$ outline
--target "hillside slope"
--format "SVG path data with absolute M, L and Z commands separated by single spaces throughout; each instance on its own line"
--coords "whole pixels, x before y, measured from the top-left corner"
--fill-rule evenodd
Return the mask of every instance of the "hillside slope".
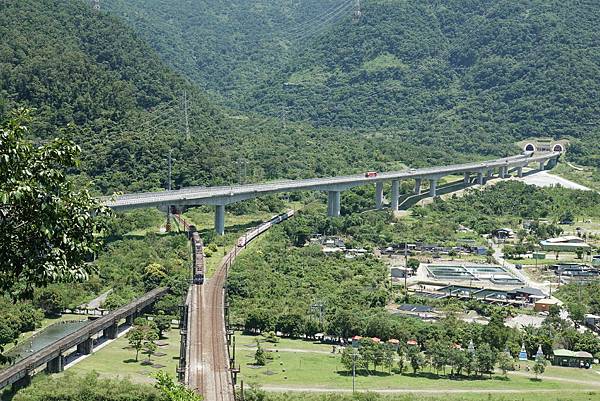
M 204 62 L 189 63 L 179 69 L 203 86 L 213 88 L 229 99 L 229 105 L 237 108 L 328 127 L 347 127 L 403 140 L 417 145 L 453 149 L 462 153 L 494 154 L 505 153 L 514 141 L 533 136 L 569 137 L 574 141 L 570 157 L 580 163 L 600 166 L 600 129 L 595 116 L 599 108 L 600 36 L 595 26 L 600 17 L 600 2 L 565 2 L 554 0 L 481 1 L 461 0 L 411 2 L 406 0 L 366 0 L 362 2 L 362 18 L 355 19 L 352 7 L 344 9 L 343 2 L 307 2 L 302 9 L 292 9 L 288 0 L 273 0 L 267 3 L 236 0 L 202 2 L 203 17 L 189 14 L 200 2 L 145 0 L 108 0 L 111 11 L 127 17 L 139 33 L 150 40 L 165 59 L 182 59 L 182 53 L 205 58 Z M 159 38 L 164 32 L 174 46 L 169 53 Z M 336 8 L 343 11 L 330 20 L 318 16 Z M 192 43 L 195 47 L 179 52 L 180 43 Z M 303 35 L 289 35 L 295 26 L 307 32 Z M 170 23 L 158 24 L 167 14 Z M 280 24 L 275 16 L 282 17 L 288 24 Z
M 293 118 L 310 120 L 319 125 L 326 125 L 385 128 L 402 127 L 412 132 L 414 137 L 435 141 L 441 136 L 448 136 L 456 148 L 463 151 L 480 143 L 505 143 L 532 136 L 571 137 L 581 139 L 594 148 L 586 162 L 599 165 L 600 128 L 595 121 L 600 104 L 600 46 L 600 35 L 595 27 L 600 17 L 600 3 L 524 0 L 507 2 L 466 0 L 413 2 L 372 0 L 365 2 L 363 17 L 358 22 L 348 19 L 317 39 L 309 48 L 290 63 L 290 69 L 282 73 L 276 83 L 269 82 L 249 95 L 245 104 L 250 108 L 275 115 L 281 103 L 287 104 Z
M 306 0 L 300 1 L 278 0 L 214 0 L 192 1 L 140 0 L 102 0 L 103 8 L 129 22 L 161 55 L 168 64 L 202 87 L 229 98 L 232 105 L 238 95 L 259 80 L 264 81 L 284 66 L 289 56 L 294 53 L 294 44 L 305 32 L 301 29 L 304 21 L 322 18 L 330 27 L 343 15 L 342 11 L 352 9 L 353 0 Z
M 135 191 L 167 187 L 167 156 L 172 150 L 174 187 L 197 185 L 228 185 L 240 181 L 259 181 L 271 179 L 322 176 L 362 171 L 401 168 L 401 162 L 418 165 L 464 160 L 467 156 L 413 145 L 403 145 L 401 139 L 366 135 L 335 128 L 316 129 L 307 124 L 293 124 L 249 114 L 245 115 L 210 104 L 203 92 L 167 67 L 152 49 L 121 21 L 104 13 L 93 13 L 87 1 L 69 0 L 12 0 L 0 3 L 0 114 L 4 116 L 17 106 L 33 107 L 35 119 L 31 129 L 32 139 L 40 141 L 52 136 L 69 136 L 83 147 L 83 161 L 80 173 L 82 181 L 91 181 L 98 192 Z M 61 131 L 68 124 L 75 125 L 75 130 Z

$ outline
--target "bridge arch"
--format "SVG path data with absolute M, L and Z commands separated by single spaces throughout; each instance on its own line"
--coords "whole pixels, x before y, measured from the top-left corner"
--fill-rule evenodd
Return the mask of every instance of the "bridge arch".
M 527 143 L 524 148 L 524 151 L 529 152 L 535 152 L 536 150 L 536 148 L 534 144 L 532 143 Z
M 564 152 L 564 146 L 562 144 L 558 143 L 553 146 L 553 151 L 556 152 Z

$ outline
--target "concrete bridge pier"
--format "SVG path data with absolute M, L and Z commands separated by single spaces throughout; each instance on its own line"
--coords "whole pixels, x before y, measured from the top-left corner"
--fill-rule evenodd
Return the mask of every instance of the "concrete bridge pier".
M 429 180 L 430 186 L 429 195 L 432 197 L 436 197 L 437 195 L 437 189 L 438 179 L 436 178 Z
M 392 181 L 391 194 L 391 207 L 393 211 L 397 211 L 398 210 L 399 202 L 399 180 L 394 180 Z
M 137 313 L 132 313 L 132 314 L 126 317 L 126 324 L 131 326 L 132 325 L 134 324 L 134 321 L 137 316 L 138 316 Z
M 52 374 L 55 373 L 59 373 L 64 371 L 64 356 L 61 354 L 56 357 L 48 362 L 47 365 L 47 369 L 46 367 L 47 372 Z
M 119 324 L 115 323 L 103 330 L 103 334 L 106 338 L 111 339 L 116 339 L 118 335 L 118 325 Z
M 486 181 L 490 180 L 492 178 L 493 174 L 493 169 L 488 169 L 487 172 L 486 177 Z
M 328 191 L 328 216 L 331 217 L 338 217 L 340 216 L 341 204 L 341 192 L 339 191 Z
M 539 164 L 539 169 L 540 171 L 544 171 L 545 167 L 545 163 L 544 161 L 540 161 Z
M 505 177 L 506 179 L 507 173 L 507 168 L 508 167 L 504 166 L 500 168 L 500 178 L 504 179 Z
M 479 185 L 483 185 L 484 183 L 484 176 L 483 172 L 478 172 L 477 175 L 477 182 Z
M 523 176 L 523 167 L 518 167 L 517 170 L 517 174 L 519 178 L 522 178 Z
M 224 235 L 225 223 L 225 205 L 216 205 L 215 210 L 215 230 L 218 235 Z
M 94 339 L 90 338 L 77 345 L 77 351 L 79 354 L 88 355 L 92 353 L 93 351 L 93 340 Z
M 550 169 L 555 168 L 558 162 L 558 158 L 552 158 L 548 160 L 547 167 Z
M 422 180 L 421 178 L 416 178 L 415 181 L 415 186 L 414 193 L 415 195 L 419 195 L 421 194 L 421 190 Z
M 27 387 L 31 384 L 32 378 L 32 377 L 28 372 L 27 374 L 12 384 L 12 388 L 15 389 L 21 389 Z
M 464 174 L 464 178 L 463 181 L 464 185 L 468 185 L 470 181 L 470 174 L 469 172 L 465 172 Z
M 378 209 L 382 209 L 383 205 L 383 182 L 378 182 L 376 183 L 375 194 L 375 200 L 376 208 Z

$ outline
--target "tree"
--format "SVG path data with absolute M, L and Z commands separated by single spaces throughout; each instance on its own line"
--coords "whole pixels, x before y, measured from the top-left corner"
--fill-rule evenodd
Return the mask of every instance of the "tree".
M 499 368 L 502 372 L 505 377 L 507 376 L 507 372 L 510 371 L 514 370 L 514 359 L 506 352 L 500 352 L 497 356 L 497 363 Z
M 144 349 L 146 350 L 148 357 L 147 361 L 150 362 L 152 354 L 156 351 L 157 347 L 155 341 L 159 339 L 159 336 L 156 330 L 154 330 L 150 327 L 145 329 L 144 344 Z
M 572 320 L 577 323 L 579 323 L 583 322 L 586 312 L 587 314 L 586 305 L 579 303 L 570 303 L 567 305 L 568 309 L 569 315 Z
M 487 343 L 483 343 L 478 349 L 476 355 L 477 370 L 482 374 L 484 373 L 488 373 L 492 374 L 496 360 L 496 354 L 490 347 Z
M 392 347 L 390 346 L 386 346 L 384 347 L 383 366 L 388 369 L 388 373 L 390 373 L 394 363 L 394 351 Z
M 101 247 L 101 238 L 97 235 L 106 225 L 100 217 L 109 214 L 108 209 L 102 206 L 83 188 L 77 188 L 67 176 L 65 170 L 78 167 L 79 146 L 62 139 L 55 139 L 41 146 L 35 146 L 25 139 L 28 132 L 27 124 L 31 122 L 28 111 L 20 108 L 0 129 L 0 290 L 11 293 L 15 298 L 32 298 L 34 287 L 43 287 L 52 283 L 82 281 L 88 278 L 94 267 L 87 262 Z
M 172 317 L 167 315 L 166 315 L 161 311 L 159 314 L 154 317 L 153 321 L 156 325 L 158 332 L 159 338 L 163 338 L 163 333 L 171 328 L 171 323 Z
M 406 359 L 406 350 L 405 346 L 401 345 L 397 348 L 397 353 L 399 357 L 398 364 L 398 366 L 400 373 L 403 373 L 406 367 L 405 362 L 406 362 L 405 357 Z
M 126 337 L 128 340 L 130 346 L 136 350 L 136 356 L 135 360 L 138 361 L 139 353 L 144 347 L 145 334 L 145 330 L 143 326 L 136 325 L 131 328 L 127 334 Z
M 343 366 L 344 366 L 346 370 L 351 372 L 354 366 L 359 365 L 357 364 L 355 365 L 356 361 L 360 356 L 359 352 L 354 347 L 348 346 L 344 348 L 341 357 L 341 362 Z
M 445 367 L 448 363 L 448 354 L 449 349 L 448 344 L 444 344 L 438 341 L 436 341 L 428 346 L 428 352 L 431 358 L 431 363 L 432 367 L 436 370 L 436 373 L 443 369 L 445 370 Z
M 155 377 L 157 381 L 154 386 L 158 390 L 165 395 L 168 401 L 199 401 L 203 400 L 203 397 L 199 395 L 193 390 L 175 381 L 172 376 L 163 371 L 160 371 L 156 373 Z
M 143 277 L 144 282 L 146 289 L 151 289 L 160 286 L 163 279 L 167 277 L 167 272 L 164 266 L 158 263 L 150 263 L 144 268 Z
M 261 347 L 260 342 L 257 342 L 257 349 L 255 353 L 255 365 L 259 366 L 263 366 L 266 365 L 266 357 L 264 349 Z
M 420 261 L 417 259 L 413 258 L 409 258 L 407 262 L 407 267 L 415 271 L 419 268 L 420 264 Z
M 535 374 L 535 378 L 538 379 L 538 376 L 544 374 L 547 363 L 547 359 L 546 361 L 545 357 L 541 356 L 536 358 L 535 363 L 533 367 L 533 370 Z
M 413 370 L 413 374 L 416 375 L 418 371 L 422 369 L 425 364 L 425 360 L 424 356 L 417 347 L 411 346 L 408 350 L 408 358 L 411 366 Z
M 67 301 L 64 296 L 62 292 L 57 288 L 45 288 L 38 291 L 35 296 L 35 302 L 38 307 L 44 311 L 47 316 L 54 316 L 59 315 L 65 309 L 67 305 Z

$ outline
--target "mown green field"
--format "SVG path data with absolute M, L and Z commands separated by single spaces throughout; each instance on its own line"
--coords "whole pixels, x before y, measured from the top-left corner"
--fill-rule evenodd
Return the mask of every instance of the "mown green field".
M 156 352 L 166 354 L 162 356 L 153 355 L 151 358 L 152 364 L 164 365 L 160 368 L 155 368 L 145 363 L 149 356 L 142 351 L 139 355 L 139 360 L 135 362 L 135 350 L 129 346 L 126 336 L 121 337 L 95 352 L 85 359 L 74 365 L 69 369 L 79 374 L 85 374 L 93 371 L 98 373 L 100 377 L 121 378 L 128 378 L 132 381 L 138 383 L 147 383 L 153 381 L 153 375 L 160 370 L 164 370 L 171 375 L 175 375 L 177 365 L 179 356 L 179 335 L 178 330 L 173 329 L 165 333 L 165 337 L 157 342 L 162 343 L 166 343 L 166 346 L 159 346 Z
M 257 383 L 268 390 L 301 389 L 314 391 L 337 390 L 344 391 L 352 388 L 352 376 L 342 365 L 340 353 L 332 354 L 332 345 L 314 344 L 310 341 L 283 339 L 277 344 L 261 343 L 272 358 L 263 368 L 253 366 L 257 337 L 236 333 L 236 358 L 241 367 L 241 378 L 246 383 Z M 428 369 L 414 376 L 411 371 L 403 373 L 382 371 L 380 367 L 376 373 L 369 375 L 357 374 L 355 384 L 357 390 L 398 391 L 420 389 L 426 392 L 434 392 L 447 390 L 453 392 L 484 392 L 488 390 L 497 392 L 514 391 L 560 391 L 570 388 L 596 391 L 600 400 L 600 371 L 595 369 L 585 370 L 548 366 L 541 381 L 535 381 L 533 373 L 525 371 L 526 365 L 533 365 L 529 362 L 520 364 L 520 370 L 505 377 L 499 373 L 492 376 L 452 379 L 436 374 Z

